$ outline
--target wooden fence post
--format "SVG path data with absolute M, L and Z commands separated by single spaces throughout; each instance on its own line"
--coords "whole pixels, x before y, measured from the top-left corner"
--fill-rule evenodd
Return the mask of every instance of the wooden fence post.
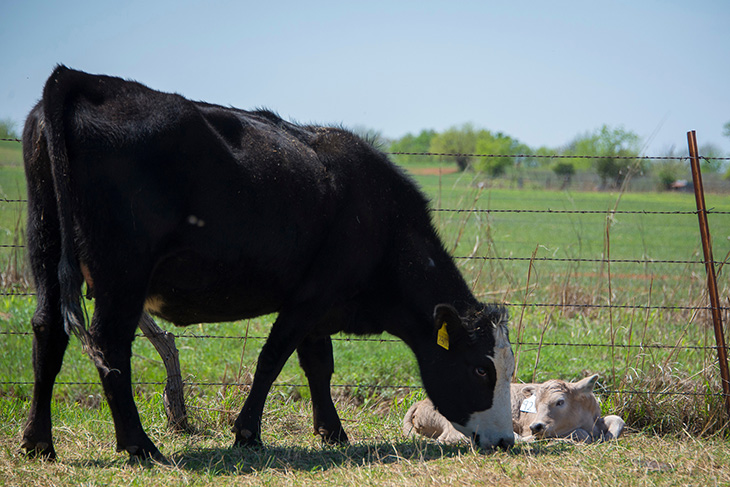
M 711 238 L 707 217 L 698 151 L 695 130 L 687 133 L 690 158 L 700 231 L 704 254 L 704 258 L 707 276 L 707 285 L 711 308 L 716 342 L 722 386 L 727 414 L 730 419 L 730 373 L 728 369 L 727 350 L 724 334 L 714 262 L 712 253 Z
M 143 313 L 138 326 L 153 345 L 162 359 L 166 369 L 167 379 L 163 395 L 163 401 L 169 425 L 174 431 L 188 431 L 189 427 L 184 399 L 182 379 L 178 353 L 174 340 L 174 335 L 160 328 L 147 313 Z

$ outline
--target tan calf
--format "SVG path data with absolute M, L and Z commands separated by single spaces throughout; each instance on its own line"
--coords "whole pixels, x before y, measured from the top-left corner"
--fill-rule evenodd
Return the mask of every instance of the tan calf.
M 616 415 L 600 417 L 600 405 L 592 392 L 599 375 L 594 375 L 572 384 L 561 380 L 550 380 L 544 383 L 532 384 L 511 384 L 511 404 L 514 434 L 517 441 L 525 441 L 544 438 L 568 438 L 578 441 L 589 442 L 606 440 L 618 438 L 624 428 L 624 421 Z M 415 403 L 408 411 L 404 419 L 403 426 L 405 435 L 417 433 L 447 444 L 469 442 L 466 437 L 453 428 L 450 422 L 437 411 L 429 399 Z

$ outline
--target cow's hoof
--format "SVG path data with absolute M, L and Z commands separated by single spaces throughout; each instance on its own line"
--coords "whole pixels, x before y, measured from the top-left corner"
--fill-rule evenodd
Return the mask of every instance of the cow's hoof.
M 167 463 L 167 460 L 157 447 L 151 443 L 145 447 L 134 445 L 123 447 L 117 444 L 117 451 L 119 452 L 126 451 L 129 455 L 129 462 L 144 462 L 149 460 L 160 463 Z
M 347 435 L 343 429 L 339 428 L 331 432 L 327 429 L 323 427 L 317 429 L 317 433 L 321 438 L 323 443 L 328 445 L 339 446 L 345 445 L 349 444 L 349 439 Z
M 262 448 L 263 444 L 259 436 L 247 429 L 241 429 L 233 428 L 232 430 L 235 434 L 235 439 L 233 447 L 258 448 Z
M 128 446 L 122 449 L 129 454 L 129 458 L 131 462 L 143 461 L 147 461 L 149 460 L 160 463 L 167 463 L 167 459 L 163 456 L 157 448 L 153 446 L 145 448 L 134 446 Z
M 50 442 L 35 442 L 27 438 L 24 438 L 21 443 L 21 448 L 26 457 L 31 458 L 40 458 L 46 460 L 54 461 L 56 458 L 56 453 L 52 443 Z

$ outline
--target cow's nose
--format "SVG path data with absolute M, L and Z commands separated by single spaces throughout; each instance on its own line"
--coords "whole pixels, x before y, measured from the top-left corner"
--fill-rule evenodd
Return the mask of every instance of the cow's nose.
M 494 446 L 489 448 L 497 448 L 501 449 L 506 450 L 514 446 L 515 440 L 514 441 L 514 435 L 511 437 L 505 437 L 500 439 Z M 472 435 L 473 442 L 478 445 L 481 445 L 481 437 L 476 433 Z
M 530 428 L 533 434 L 538 434 L 542 432 L 545 428 L 545 424 L 541 422 L 537 422 L 530 425 Z
M 514 446 L 514 437 L 510 437 L 512 438 L 501 438 L 497 444 L 497 447 L 501 449 L 506 450 Z

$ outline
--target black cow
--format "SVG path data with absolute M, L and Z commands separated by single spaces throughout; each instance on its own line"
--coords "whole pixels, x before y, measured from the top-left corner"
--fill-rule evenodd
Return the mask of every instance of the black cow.
M 507 335 L 505 308 L 478 303 L 440 242 L 430 220 L 426 201 L 412 181 L 371 145 L 344 129 L 290 124 L 269 111 L 246 111 L 192 101 L 118 78 L 93 75 L 58 66 L 47 81 L 42 98 L 27 118 L 23 138 L 29 204 L 28 249 L 38 297 L 33 322 L 34 394 L 22 445 L 29 454 L 54 457 L 49 399 L 71 332 L 79 336 L 97 365 L 115 425 L 118 450 L 140 457 L 161 456 L 142 428 L 131 390 L 130 367 L 131 346 L 138 323 L 146 311 L 178 325 L 237 320 L 278 311 L 278 317 L 260 354 L 251 391 L 235 423 L 235 445 L 259 445 L 262 409 L 269 390 L 288 357 L 296 350 L 311 390 L 315 431 L 328 443 L 348 442 L 329 393 L 333 362 L 330 334 L 342 331 L 357 334 L 390 333 L 404 340 L 416 355 L 425 389 L 441 412 L 461 430 L 484 446 L 512 444 L 509 382 L 514 363 Z M 87 331 L 80 304 L 84 280 L 97 303 Z

